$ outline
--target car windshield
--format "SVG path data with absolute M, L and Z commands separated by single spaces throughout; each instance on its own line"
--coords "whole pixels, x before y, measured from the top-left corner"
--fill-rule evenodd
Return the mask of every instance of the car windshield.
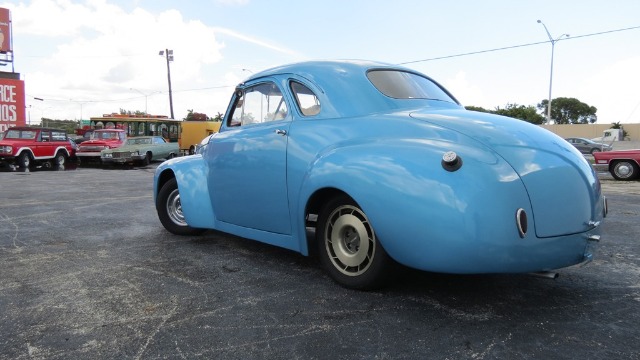
M 374 86 L 385 95 L 397 99 L 424 99 L 444 101 L 454 103 L 458 103 L 439 86 L 427 78 L 410 72 L 394 70 L 372 70 L 367 73 L 367 76 Z
M 97 139 L 118 139 L 118 132 L 97 132 L 94 134 L 94 138 Z
M 32 140 L 35 139 L 37 131 L 27 130 L 14 130 L 10 129 L 6 131 L 5 138 L 8 139 L 28 139 Z

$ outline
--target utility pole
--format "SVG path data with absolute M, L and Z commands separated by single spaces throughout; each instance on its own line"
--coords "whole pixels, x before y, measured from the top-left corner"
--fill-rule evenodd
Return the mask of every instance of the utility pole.
M 169 95 L 170 111 L 171 119 L 175 119 L 174 115 L 172 97 L 171 77 L 170 74 L 170 62 L 174 60 L 173 54 L 173 50 L 167 49 L 163 50 L 162 49 L 159 53 L 160 56 L 165 56 L 166 60 L 168 81 Z

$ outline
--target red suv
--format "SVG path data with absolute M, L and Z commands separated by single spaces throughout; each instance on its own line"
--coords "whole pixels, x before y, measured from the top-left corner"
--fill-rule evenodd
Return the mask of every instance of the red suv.
M 121 129 L 98 129 L 93 132 L 90 139 L 79 144 L 76 154 L 78 161 L 96 161 L 100 162 L 101 158 L 100 156 L 102 150 L 117 148 L 125 144 L 126 138 L 126 132 Z
M 64 165 L 68 158 L 75 157 L 75 147 L 67 136 L 66 131 L 58 129 L 35 127 L 13 127 L 6 130 L 3 137 L 0 141 L 0 163 L 14 163 L 20 167 L 27 168 L 33 163 L 53 160 L 56 165 Z

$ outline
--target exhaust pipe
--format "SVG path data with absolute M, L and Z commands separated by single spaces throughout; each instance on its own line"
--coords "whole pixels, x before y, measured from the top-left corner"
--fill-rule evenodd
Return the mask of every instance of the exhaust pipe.
M 551 279 L 555 279 L 559 277 L 559 275 L 557 272 L 545 271 L 539 271 L 541 272 L 537 272 L 529 273 L 529 275 L 542 278 Z

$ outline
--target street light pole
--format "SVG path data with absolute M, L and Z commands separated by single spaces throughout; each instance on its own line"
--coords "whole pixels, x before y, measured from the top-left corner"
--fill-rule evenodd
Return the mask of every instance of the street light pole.
M 542 24 L 548 36 L 550 42 L 552 46 L 551 55 L 550 73 L 549 88 L 548 102 L 547 109 L 547 122 L 551 124 L 551 111 L 552 93 L 553 71 L 554 57 L 554 53 L 555 43 L 564 37 L 569 37 L 569 34 L 563 34 L 554 40 L 546 26 L 541 20 L 537 20 L 538 23 Z
M 84 102 L 77 101 L 72 99 L 69 100 L 73 102 L 74 102 L 80 105 L 80 121 L 82 121 L 83 113 L 83 106 Z
M 174 119 L 174 115 L 172 97 L 171 79 L 170 72 L 170 61 L 174 61 L 173 50 L 168 49 L 164 49 L 166 50 L 161 50 L 159 53 L 160 56 L 165 56 L 166 60 L 167 68 L 168 83 L 169 93 L 170 111 L 171 115 L 171 119 Z
M 141 94 L 145 97 L 145 115 L 148 115 L 148 96 L 151 94 L 146 94 L 139 90 L 137 89 L 131 88 L 129 89 L 137 92 Z

